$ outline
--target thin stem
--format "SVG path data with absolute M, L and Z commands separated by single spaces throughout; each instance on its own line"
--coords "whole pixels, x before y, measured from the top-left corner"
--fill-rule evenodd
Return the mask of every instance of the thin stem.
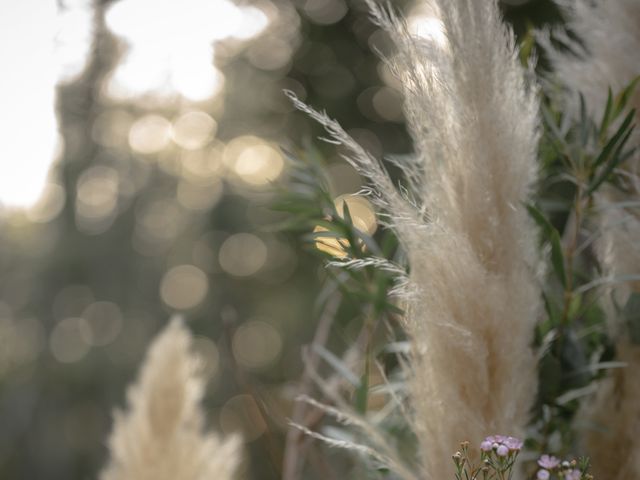
M 573 222 L 571 236 L 570 240 L 565 253 L 566 265 L 564 299 L 563 311 L 561 318 L 561 325 L 566 326 L 569 322 L 569 311 L 574 295 L 573 287 L 574 261 L 575 254 L 577 250 L 583 217 L 583 191 L 582 182 L 578 182 L 574 208 Z

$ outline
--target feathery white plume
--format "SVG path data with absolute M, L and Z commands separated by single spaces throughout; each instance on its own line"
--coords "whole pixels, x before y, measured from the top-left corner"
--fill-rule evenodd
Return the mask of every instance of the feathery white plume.
M 538 267 L 536 232 L 524 207 L 536 178 L 536 157 L 538 130 L 536 91 L 526 86 L 525 72 L 518 62 L 513 34 L 502 24 L 496 0 L 432 0 L 427 2 L 441 23 L 444 37 L 418 38 L 410 35 L 404 22 L 385 9 L 370 4 L 378 23 L 390 32 L 399 50 L 391 64 L 404 86 L 406 116 L 417 150 L 415 158 L 403 166 L 410 187 L 408 193 L 396 188 L 381 166 L 348 137 L 337 123 L 297 102 L 298 107 L 308 112 L 327 127 L 329 133 L 349 151 L 349 161 L 368 179 L 386 223 L 396 230 L 406 252 L 410 268 L 409 289 L 404 322 L 412 344 L 411 375 L 410 384 L 424 478 L 443 479 L 452 477 L 453 466 L 450 457 L 463 439 L 479 444 L 484 436 L 494 433 L 520 435 L 528 421 L 528 413 L 536 393 L 536 358 L 532 350 L 533 332 L 540 308 L 540 292 L 534 269 Z
M 110 462 L 101 475 L 101 480 L 233 480 L 240 461 L 240 440 L 236 436 L 223 441 L 216 434 L 204 432 L 204 417 L 200 404 L 205 382 L 197 375 L 198 359 L 190 350 L 192 337 L 180 319 L 174 319 L 156 339 L 150 347 L 137 382 L 128 392 L 129 411 L 115 413 L 115 424 L 109 442 L 111 457 Z
M 562 0 L 568 15 L 568 26 L 580 40 L 580 44 L 565 37 L 564 41 L 574 53 L 556 50 L 547 43 L 546 47 L 558 77 L 573 96 L 568 103 L 578 119 L 577 95 L 582 92 L 588 113 L 596 120 L 600 119 L 606 104 L 608 91 L 618 92 L 640 75 L 640 3 L 636 0 Z M 624 480 L 640 477 L 640 402 L 640 377 L 636 374 L 640 365 L 640 346 L 631 344 L 623 319 L 610 307 L 608 317 L 610 330 L 615 338 L 618 360 L 628 363 L 626 368 L 614 370 L 598 389 L 596 396 L 580 413 L 579 420 L 595 427 L 584 431 L 585 448 L 592 461 L 594 476 L 611 480 Z M 605 186 L 595 198 L 601 214 L 599 225 L 601 236 L 597 248 L 602 265 L 608 277 L 621 278 L 640 274 L 640 157 L 637 153 L 621 167 L 625 172 L 632 193 L 626 195 Z M 640 293 L 640 282 L 632 283 L 618 283 L 610 290 L 617 304 L 624 305 L 633 291 Z M 636 108 L 636 123 L 640 116 L 640 90 L 636 89 L 628 108 Z M 640 130 L 636 129 L 629 141 L 632 146 L 640 147 Z

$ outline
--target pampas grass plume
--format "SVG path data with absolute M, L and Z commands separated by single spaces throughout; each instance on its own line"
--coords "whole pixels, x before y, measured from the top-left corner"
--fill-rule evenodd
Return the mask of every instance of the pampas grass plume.
M 410 277 L 406 294 L 404 325 L 411 341 L 410 388 L 422 467 L 421 478 L 437 480 L 454 477 L 451 456 L 463 439 L 479 445 L 484 436 L 495 433 L 522 436 L 537 389 L 536 356 L 532 349 L 534 327 L 540 312 L 540 289 L 535 271 L 539 265 L 536 242 L 537 232 L 524 209 L 537 174 L 538 107 L 535 90 L 527 86 L 526 73 L 518 61 L 513 33 L 504 26 L 495 0 L 433 0 L 425 2 L 441 22 L 443 35 L 432 38 L 412 37 L 404 21 L 387 9 L 370 2 L 376 21 L 391 34 L 399 50 L 389 63 L 404 85 L 405 112 L 416 150 L 415 158 L 397 165 L 404 170 L 408 189 L 395 187 L 380 164 L 354 143 L 336 122 L 298 102 L 298 106 L 324 124 L 334 140 L 350 151 L 347 160 L 369 180 L 373 200 L 382 212 L 382 220 L 397 232 L 408 258 Z
M 426 478 L 451 478 L 450 454 L 462 439 L 477 445 L 486 434 L 496 433 L 523 436 L 537 389 L 536 356 L 532 348 L 534 327 L 540 313 L 540 290 L 535 271 L 538 266 L 536 231 L 525 210 L 537 174 L 538 107 L 535 90 L 527 86 L 526 75 L 517 58 L 514 36 L 503 24 L 495 1 L 440 0 L 431 2 L 433 11 L 438 12 L 447 41 L 442 47 L 407 36 L 403 23 L 383 15 L 382 23 L 392 30 L 400 51 L 395 65 L 404 86 L 406 116 L 415 141 L 420 182 L 413 187 L 428 219 L 424 230 L 400 229 L 410 262 L 413 293 L 408 299 L 405 325 L 413 343 L 412 394 Z
M 200 404 L 204 388 L 203 379 L 197 374 L 198 358 L 190 351 L 191 336 L 181 320 L 175 318 L 158 336 L 150 347 L 136 383 L 128 392 L 128 410 L 116 412 L 113 430 L 108 443 L 111 455 L 109 463 L 100 476 L 102 480 L 233 480 L 240 460 L 240 440 L 236 436 L 223 441 L 216 434 L 203 432 L 204 417 Z

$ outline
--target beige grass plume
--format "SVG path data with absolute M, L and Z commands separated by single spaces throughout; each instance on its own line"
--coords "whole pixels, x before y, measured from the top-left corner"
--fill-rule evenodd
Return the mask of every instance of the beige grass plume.
M 240 441 L 236 436 L 223 441 L 214 433 L 204 433 L 204 417 L 200 404 L 205 382 L 197 375 L 198 359 L 190 350 L 191 336 L 181 320 L 175 318 L 158 336 L 150 347 L 137 382 L 128 392 L 128 411 L 115 413 L 115 422 L 109 442 L 111 457 L 110 462 L 100 476 L 102 480 L 233 480 L 240 460 Z
M 636 0 L 564 0 L 562 4 L 568 12 L 568 26 L 580 39 L 581 44 L 564 39 L 577 55 L 555 50 L 547 45 L 558 77 L 573 95 L 572 100 L 577 117 L 576 98 L 579 92 L 583 93 L 588 111 L 594 120 L 600 119 L 606 103 L 609 87 L 614 93 L 622 90 L 640 74 L 640 3 Z M 610 480 L 626 480 L 640 477 L 640 374 L 640 346 L 631 343 L 624 320 L 610 307 L 608 313 L 610 331 L 616 344 L 617 359 L 628 364 L 626 368 L 613 371 L 600 387 L 594 400 L 582 410 L 578 424 L 589 426 L 584 430 L 585 450 L 592 460 L 594 476 Z M 598 251 L 605 274 L 615 279 L 637 276 L 640 272 L 640 157 L 638 153 L 623 165 L 621 172 L 625 174 L 631 193 L 623 194 L 609 187 L 603 188 L 596 198 L 596 204 L 600 213 L 599 226 L 601 234 Z M 616 303 L 624 306 L 633 291 L 640 293 L 640 282 L 616 283 L 610 292 Z M 629 106 L 640 113 L 640 89 L 636 91 Z M 631 145 L 640 147 L 640 131 L 637 127 L 630 140 Z M 640 118 L 636 112 L 636 121 Z
M 406 117 L 416 146 L 415 159 L 399 166 L 405 171 L 409 189 L 396 189 L 382 167 L 347 136 L 337 123 L 299 103 L 298 105 L 323 123 L 334 138 L 349 150 L 348 160 L 370 181 L 373 200 L 383 211 L 383 220 L 397 231 L 407 255 L 411 271 L 404 323 L 412 344 L 410 388 L 422 463 L 421 479 L 453 478 L 451 456 L 463 439 L 479 444 L 486 434 L 522 435 L 537 390 L 536 357 L 532 349 L 534 327 L 540 311 L 540 291 L 534 269 L 538 267 L 536 232 L 524 208 L 536 179 L 538 126 L 536 92 L 526 86 L 525 73 L 518 61 L 513 33 L 504 26 L 495 0 L 435 0 L 426 2 L 441 23 L 444 36 L 423 39 L 410 36 L 404 22 L 382 8 L 371 5 L 378 23 L 390 32 L 399 50 L 391 63 L 404 87 Z

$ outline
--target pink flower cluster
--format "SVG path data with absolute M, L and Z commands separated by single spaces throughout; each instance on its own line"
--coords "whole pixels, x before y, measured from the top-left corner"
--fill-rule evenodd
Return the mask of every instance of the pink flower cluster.
M 538 471 L 536 476 L 537 480 L 549 480 L 551 477 L 551 473 L 556 472 L 564 480 L 581 480 L 583 477 L 581 471 L 575 467 L 575 462 L 561 461 L 557 457 L 546 455 L 542 455 L 538 460 L 537 464 L 541 467 Z
M 495 451 L 496 454 L 501 457 L 505 457 L 511 453 L 516 453 L 520 451 L 523 445 L 523 441 L 515 437 L 500 435 L 493 435 L 485 438 L 483 442 L 480 445 L 480 449 L 485 452 Z

